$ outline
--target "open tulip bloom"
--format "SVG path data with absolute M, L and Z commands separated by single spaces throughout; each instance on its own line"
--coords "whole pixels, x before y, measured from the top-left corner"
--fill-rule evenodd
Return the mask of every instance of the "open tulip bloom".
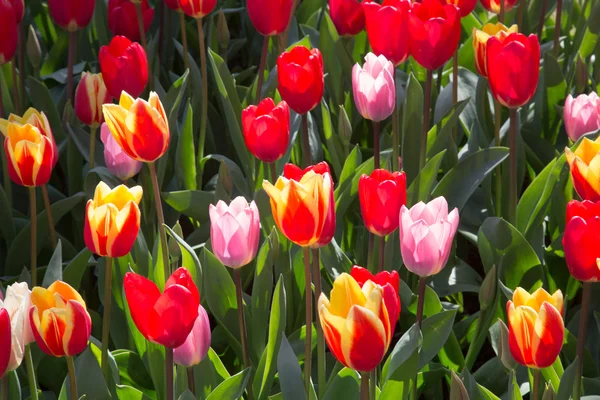
M 25 347 L 35 341 L 31 327 L 29 316 L 29 310 L 31 307 L 31 293 L 26 282 L 12 284 L 8 287 L 6 293 L 4 300 L 0 299 L 0 310 L 5 310 L 10 318 L 11 333 L 10 358 L 6 369 L 9 371 L 16 370 L 21 364 L 24 357 Z M 2 372 L 0 360 L 0 375 Z

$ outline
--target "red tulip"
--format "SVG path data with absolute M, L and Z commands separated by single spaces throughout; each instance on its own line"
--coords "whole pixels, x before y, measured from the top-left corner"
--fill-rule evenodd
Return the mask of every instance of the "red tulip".
M 456 6 L 459 10 L 461 18 L 463 18 L 470 14 L 474 9 L 477 3 L 477 0 L 440 0 L 441 4 L 445 5 L 446 4 L 451 4 Z
M 299 114 L 304 114 L 310 111 L 318 105 L 322 98 L 324 87 L 324 77 L 322 56 L 319 50 L 315 48 L 311 50 L 303 46 L 296 46 L 292 50 L 282 53 L 277 60 L 278 76 L 278 89 L 282 97 L 292 109 Z
M 124 36 L 115 36 L 108 46 L 102 46 L 99 53 L 99 62 L 104 82 L 109 93 L 113 97 L 119 99 L 123 90 L 134 98 L 138 98 L 146 86 L 148 79 L 148 68 L 146 54 L 142 46 L 138 43 L 133 43 Z
M 250 152 L 257 158 L 262 161 L 270 163 L 274 162 L 281 158 L 288 149 L 290 138 L 290 114 L 288 104 L 284 101 L 280 102 L 276 107 L 272 98 L 264 98 L 258 106 L 252 105 L 242 111 L 242 124 L 245 143 Z
M 25 10 L 24 5 L 24 0 L 8 0 L 8 2 L 12 7 L 15 19 L 16 19 L 16 23 L 19 24 L 23 18 Z
M 374 54 L 378 55 L 383 55 L 395 65 L 403 63 L 409 56 L 409 27 L 408 23 L 411 6 L 410 0 L 385 0 L 382 5 L 372 1 L 365 2 L 362 4 L 365 14 L 367 35 Z
M 600 247 L 597 247 L 597 239 L 600 235 L 600 202 L 582 201 L 582 202 L 574 200 L 568 203 L 566 213 L 566 225 L 563 240 L 563 245 L 567 266 L 572 276 L 576 279 L 583 282 L 600 281 L 600 268 L 597 260 L 600 259 Z
M 391 327 L 395 327 L 399 317 L 401 309 L 401 305 L 399 295 L 399 288 L 400 278 L 397 271 L 382 271 L 374 275 L 367 269 L 359 266 L 353 266 L 351 270 L 351 275 L 357 282 L 361 288 L 362 288 L 367 281 L 371 281 L 383 288 L 383 298 L 387 309 Z
M 140 275 L 131 272 L 125 273 L 123 285 L 126 297 L 131 313 L 132 319 L 143 336 L 148 340 L 173 349 L 183 345 L 191 331 L 198 316 L 198 310 L 200 303 L 200 296 L 198 290 L 189 273 L 185 268 L 178 268 L 167 281 L 162 295 L 154 283 Z
M 85 27 L 88 25 L 92 18 L 95 6 L 95 0 L 48 0 L 48 5 L 50 13 L 56 24 L 67 31 L 72 32 Z
M 11 325 L 10 318 L 8 312 L 5 308 L 0 308 L 0 377 L 3 376 L 7 369 L 11 356 L 11 344 L 12 340 L 11 329 Z
M 330 243 L 335 233 L 336 225 L 335 202 L 333 185 L 332 183 L 330 192 L 328 212 L 324 224 L 323 229 L 317 241 L 309 247 L 316 248 L 320 248 Z M 301 181 L 302 177 L 310 171 L 325 177 L 325 174 L 330 175 L 330 170 L 329 165 L 325 162 L 320 162 L 318 164 L 302 169 L 293 164 L 285 164 L 283 174 L 285 178 L 299 182 Z
M 164 0 L 166 5 L 171 9 L 177 11 L 182 12 L 179 0 Z
M 247 6 L 249 17 L 257 31 L 264 36 L 270 36 L 279 34 L 284 32 L 287 27 L 290 17 L 293 4 L 293 0 L 247 0 Z
M 400 209 L 406 202 L 406 176 L 404 172 L 395 172 L 393 173 L 383 169 L 376 169 L 368 176 L 364 174 L 360 177 L 358 189 L 359 197 L 363 220 L 367 229 L 372 233 L 379 236 L 385 236 L 390 234 L 398 228 Z
M 329 0 L 330 15 L 333 22 L 339 35 L 344 36 L 353 36 L 361 32 L 365 26 L 365 15 L 361 3 L 357 0 Z
M 486 56 L 486 64 L 490 89 L 495 99 L 505 106 L 511 108 L 516 108 L 527 104 L 535 93 L 538 83 L 540 59 L 540 46 L 537 36 L 533 34 L 528 37 L 519 33 L 513 33 L 502 41 L 494 36 L 487 41 Z
M 126 37 L 132 41 L 139 42 L 141 38 L 137 16 L 136 5 L 129 0 L 109 0 L 108 5 L 108 29 L 115 35 L 121 35 Z M 154 15 L 154 9 L 150 8 L 148 0 L 142 0 L 141 5 L 142 15 L 144 30 L 147 31 L 151 25 Z
M 440 68 L 452 57 L 458 46 L 460 38 L 461 29 L 459 12 L 457 7 L 451 4 L 443 5 L 437 0 L 423 0 L 423 3 L 414 3 L 409 19 L 410 41 L 410 51 L 413 57 L 420 65 L 429 70 L 434 70 Z
M 207 15 L 215 8 L 217 0 L 179 0 L 179 4 L 183 12 L 189 16 L 197 19 L 203 17 Z
M 0 65 L 3 65 L 12 59 L 16 51 L 18 38 L 18 26 L 13 9 L 10 2 L 0 0 Z

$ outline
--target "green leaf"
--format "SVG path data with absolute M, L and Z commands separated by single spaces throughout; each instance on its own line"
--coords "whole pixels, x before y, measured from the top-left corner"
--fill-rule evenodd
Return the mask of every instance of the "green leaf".
M 45 85 L 31 76 L 27 77 L 27 83 L 30 93 L 29 99 L 30 98 L 35 108 L 44 112 L 46 115 L 52 128 L 53 135 L 58 143 L 67 138 L 67 137 L 63 129 L 62 119 L 57 109 L 56 102 Z
M 115 350 L 112 353 L 118 368 L 119 374 L 119 379 L 122 385 L 127 385 L 134 388 L 146 397 L 155 398 L 156 396 L 153 385 L 152 378 L 149 376 L 143 361 L 137 353 L 127 350 Z M 118 388 L 116 393 L 119 393 Z
M 190 100 L 188 100 L 186 110 L 184 116 L 184 123 L 180 131 L 180 135 L 177 142 L 176 159 L 176 172 L 179 179 L 182 183 L 184 189 L 189 190 L 196 190 L 197 186 L 196 177 L 196 166 L 194 140 L 193 119 L 193 110 L 191 106 Z
M 440 165 L 447 150 L 443 150 L 432 157 L 420 171 L 410 186 L 407 191 L 407 207 L 411 207 L 419 201 L 428 201 L 433 188 L 437 183 L 437 179 Z
M 514 370 L 510 372 L 509 389 L 509 399 L 512 400 L 522 400 L 522 396 L 521 395 L 519 386 L 516 379 L 516 374 Z
M 382 382 L 386 382 L 409 358 L 414 351 L 419 349 L 423 338 L 422 333 L 417 324 L 413 324 L 403 335 L 396 344 L 385 363 L 382 370 Z M 416 370 L 414 372 L 416 375 Z
M 321 100 L 321 113 L 323 120 L 323 131 L 325 138 L 327 148 L 329 152 L 331 163 L 335 176 L 339 176 L 342 171 L 342 165 L 340 159 L 344 157 L 343 150 L 338 136 L 334 132 L 329 109 L 325 100 Z
M 291 400 L 303 400 L 306 398 L 306 394 L 302 374 L 299 363 L 285 335 L 283 335 L 277 358 L 277 369 L 283 398 Z M 325 399 L 328 398 L 326 394 Z
M 423 343 L 419 352 L 419 369 L 423 368 L 426 364 L 434 358 L 443 347 L 451 333 L 456 315 L 456 310 L 450 311 L 443 311 L 424 320 L 422 324 Z
M 248 383 L 250 376 L 250 369 L 248 368 L 229 378 L 219 385 L 205 400 L 236 400 L 241 398 Z
M 399 400 L 397 399 L 407 400 L 410 398 L 413 388 L 418 383 L 414 380 L 417 376 L 419 356 L 419 351 L 418 346 L 409 350 L 406 355 L 406 359 L 389 378 L 384 384 L 378 399 L 381 400 Z
M 81 154 L 84 160 L 89 163 L 91 134 L 85 131 L 76 125 L 66 124 L 67 130 L 72 140 Z M 102 143 L 99 139 L 99 128 L 98 128 L 94 152 L 94 158 L 95 166 L 105 166 L 103 147 Z
M 201 363 L 193 367 L 194 371 L 196 392 L 200 399 L 204 399 L 222 382 L 230 377 L 230 375 L 227 371 L 221 360 L 212 348 L 209 348 L 208 355 L 201 362 Z
M 0 221 L 3 221 L 0 225 L 0 232 L 3 236 L 6 241 L 8 247 L 11 243 L 14 238 L 15 238 L 16 232 L 12 214 L 12 209 L 8 198 L 4 189 L 0 184 Z
M 97 400 L 104 399 L 109 400 L 111 397 L 105 382 L 103 374 L 98 361 L 95 356 L 91 348 L 94 344 L 90 343 L 86 350 L 77 357 L 75 361 L 75 370 L 78 394 L 80 397 L 84 394 L 87 398 Z M 69 392 L 68 376 L 64 382 L 59 396 L 59 400 L 68 399 L 67 393 Z
M 357 372 L 349 368 L 344 368 L 335 375 L 330 383 L 323 399 L 324 400 L 334 400 L 338 399 L 351 400 L 359 400 L 360 396 L 360 377 Z M 305 393 L 303 386 L 302 391 L 297 393 Z M 295 397 L 299 400 L 305 397 Z M 293 400 L 293 397 L 289 398 Z
M 59 238 L 57 245 L 46 269 L 42 283 L 42 287 L 47 288 L 53 283 L 58 280 L 62 280 L 63 276 L 62 271 L 62 243 Z
M 83 275 L 86 269 L 90 263 L 90 259 L 93 253 L 86 247 L 79 252 L 67 265 L 63 272 L 63 276 L 62 280 L 77 290 L 79 289 Z
M 195 190 L 182 190 L 184 191 L 164 192 L 161 195 L 162 199 L 170 206 L 177 211 L 199 222 L 205 222 L 209 221 L 209 205 L 215 202 L 214 193 Z
M 181 251 L 182 257 L 182 261 L 181 266 L 187 269 L 196 284 L 200 288 L 202 288 L 202 269 L 200 261 L 198 257 L 195 252 L 184 239 L 177 235 L 169 226 L 165 224 L 164 227 L 168 234 L 175 239 Z
M 420 135 L 422 134 L 423 114 L 423 107 L 424 99 L 423 90 L 416 77 L 411 73 L 408 80 L 406 91 L 406 95 L 403 113 L 402 140 L 402 158 L 403 168 L 406 172 L 407 176 L 407 184 L 411 185 L 419 170 L 419 160 L 421 152 Z
M 143 394 L 144 393 L 133 387 L 125 385 L 116 385 L 116 393 L 119 400 L 151 400 L 151 398 Z

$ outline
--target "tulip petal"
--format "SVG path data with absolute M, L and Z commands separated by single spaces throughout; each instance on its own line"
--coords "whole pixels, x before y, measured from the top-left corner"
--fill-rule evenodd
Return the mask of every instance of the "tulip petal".
M 345 326 L 346 331 L 342 338 L 342 350 L 351 368 L 363 372 L 369 372 L 375 368 L 381 361 L 387 349 L 387 340 L 382 321 L 371 311 L 366 308 L 354 305 L 349 311 Z
M 65 329 L 62 337 L 62 341 L 65 355 L 72 356 L 80 353 L 84 351 L 87 345 L 91 332 L 91 319 L 85 307 L 77 301 L 70 300 L 67 302 L 64 322 L 65 324 Z
M 0 309 L 0 376 L 3 376 L 9 364 L 11 356 L 11 323 L 10 318 L 6 309 Z
M 554 306 L 547 302 L 544 302 L 541 307 L 537 318 L 535 322 L 532 343 L 532 352 L 534 364 L 538 368 L 545 368 L 551 366 L 555 361 L 562 347 L 564 339 L 564 323 L 561 314 Z
M 200 295 L 196 284 L 192 278 L 189 271 L 185 267 L 181 267 L 174 271 L 165 284 L 165 290 L 174 285 L 179 285 L 189 290 L 196 300 L 200 303 Z
M 149 316 L 150 340 L 170 348 L 176 348 L 182 345 L 191 331 L 195 321 L 198 316 L 198 309 L 199 303 L 193 294 L 186 288 L 180 285 L 172 285 L 166 289 L 156 302 L 152 311 Z
M 125 207 L 120 211 L 111 227 L 106 245 L 107 252 L 109 256 L 115 258 L 124 256 L 130 252 L 136 240 L 139 230 L 141 217 L 139 208 L 133 201 L 129 201 Z
M 333 287 L 330 293 L 330 298 L 329 311 L 334 315 L 345 318 L 348 314 L 353 305 L 357 305 L 364 306 L 367 301 L 365 295 L 356 281 L 349 275 L 344 273 L 343 273 L 333 282 Z
M 154 283 L 140 275 L 129 272 L 125 274 L 123 284 L 127 301 L 131 314 L 132 319 L 144 337 L 149 339 L 152 330 L 151 321 L 151 317 L 154 312 L 154 306 L 161 295 L 159 289 Z

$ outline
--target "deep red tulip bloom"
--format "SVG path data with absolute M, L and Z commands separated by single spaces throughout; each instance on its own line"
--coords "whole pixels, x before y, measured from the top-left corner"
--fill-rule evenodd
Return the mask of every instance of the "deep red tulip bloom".
M 383 298 L 387 309 L 391 327 L 395 327 L 401 311 L 401 305 L 399 295 L 399 288 L 400 278 L 397 271 L 383 271 L 373 275 L 368 269 L 358 266 L 353 266 L 351 270 L 351 275 L 357 282 L 361 288 L 367 281 L 371 281 L 379 286 L 383 287 Z
M 3 376 L 7 369 L 11 356 L 11 341 L 12 343 L 11 326 L 10 317 L 6 308 L 0 308 L 0 376 Z
M 328 212 L 324 224 L 323 229 L 316 243 L 315 243 L 309 247 L 318 248 L 325 246 L 331 242 L 335 233 L 336 225 L 335 202 L 333 185 L 332 183 L 330 194 Z M 303 169 L 293 164 L 285 164 L 283 174 L 285 178 L 299 182 L 305 174 L 307 174 L 310 170 L 325 177 L 325 174 L 330 175 L 330 170 L 329 165 L 325 162 L 321 162 Z
M 173 10 L 182 12 L 179 2 L 179 0 L 164 0 L 166 5 L 171 9 Z
M 365 14 L 367 35 L 374 54 L 378 55 L 383 55 L 395 65 L 403 63 L 409 57 L 409 27 L 408 23 L 411 4 L 409 0 L 385 0 L 382 5 L 370 0 L 361 4 Z
M 278 74 L 278 89 L 282 97 L 287 103 L 292 110 L 299 114 L 304 114 L 310 111 L 318 105 L 322 99 L 324 87 L 324 77 L 322 56 L 319 50 L 315 48 L 311 50 L 303 46 L 296 46 L 292 50 L 282 53 L 277 60 Z
M 361 32 L 365 26 L 365 15 L 361 3 L 357 0 L 329 0 L 330 15 L 333 22 L 339 35 L 344 36 L 353 36 Z
M 477 0 L 439 0 L 442 5 L 451 4 L 456 6 L 459 10 L 459 13 L 462 19 L 463 18 L 470 14 L 474 9 L 477 3 Z
M 488 40 L 486 50 L 486 64 L 490 89 L 495 99 L 508 108 L 516 108 L 524 105 L 529 102 L 535 93 L 538 84 L 540 60 L 540 46 L 537 36 L 533 34 L 528 37 L 519 33 L 512 33 L 502 41 L 496 37 L 492 37 Z
M 290 114 L 288 104 L 284 101 L 280 102 L 277 107 L 271 98 L 264 98 L 258 106 L 252 105 L 242 111 L 242 124 L 245 143 L 250 152 L 261 161 L 269 163 L 275 162 L 285 154 L 288 148 L 290 139 Z
M 460 21 L 460 15 L 457 7 L 451 4 L 443 5 L 437 0 L 423 0 L 423 2 L 413 4 L 409 19 L 410 41 L 410 51 L 413 57 L 420 65 L 429 70 L 434 70 L 439 68 L 445 64 L 452 56 L 456 50 L 459 44 L 461 28 Z
M 125 274 L 123 283 L 126 297 L 131 313 L 132 319 L 143 336 L 148 340 L 173 349 L 182 345 L 191 331 L 198 316 L 198 308 L 200 304 L 200 296 L 198 290 L 189 273 L 185 268 L 178 268 L 166 282 L 164 292 L 161 294 L 157 286 L 151 281 L 140 275 L 130 272 Z
M 13 14 L 17 24 L 19 24 L 23 18 L 25 9 L 24 6 L 24 0 L 8 0 L 8 2 L 12 7 Z
M 293 0 L 247 0 L 247 6 L 248 14 L 254 26 L 259 33 L 265 36 L 273 36 L 284 32 L 287 27 L 290 17 L 293 4 Z
M 481 0 L 481 5 L 487 10 L 491 12 L 500 13 L 501 7 L 501 0 Z M 518 0 L 504 0 L 505 12 L 507 12 L 514 8 Z
M 0 65 L 3 65 L 12 59 L 16 51 L 18 38 L 18 26 L 14 14 L 13 8 L 8 1 L 0 1 Z
M 375 169 L 370 176 L 363 174 L 360 179 L 358 189 L 361 209 L 363 220 L 367 229 L 372 233 L 378 236 L 387 236 L 393 232 L 398 228 L 400 211 L 401 206 L 406 204 L 406 176 L 404 172 L 392 172 L 382 169 Z
M 600 268 L 597 261 L 600 257 L 600 248 L 597 243 L 597 238 L 600 237 L 600 202 L 593 202 L 586 200 L 581 202 L 575 200 L 568 202 L 566 213 L 566 225 L 563 240 L 563 245 L 567 266 L 572 276 L 579 281 L 588 282 L 595 282 L 600 281 Z
M 133 43 L 124 36 L 115 36 L 108 46 L 102 46 L 99 53 L 99 62 L 104 82 L 109 93 L 113 97 L 119 99 L 123 90 L 134 98 L 138 98 L 146 86 L 148 79 L 148 67 L 146 54 L 142 46 L 138 43 Z
M 48 5 L 50 13 L 56 24 L 67 31 L 72 32 L 85 27 L 88 25 L 92 18 L 95 6 L 95 0 L 48 0 Z
M 179 4 L 183 12 L 189 16 L 197 19 L 203 17 L 207 15 L 215 8 L 217 0 L 179 0 Z
M 139 30 L 136 6 L 131 0 L 109 0 L 108 5 L 108 29 L 115 35 L 119 35 L 127 37 L 130 41 L 139 42 L 141 39 L 140 30 Z M 154 16 L 154 10 L 149 5 L 148 0 L 141 1 L 142 18 L 145 31 L 149 29 Z

